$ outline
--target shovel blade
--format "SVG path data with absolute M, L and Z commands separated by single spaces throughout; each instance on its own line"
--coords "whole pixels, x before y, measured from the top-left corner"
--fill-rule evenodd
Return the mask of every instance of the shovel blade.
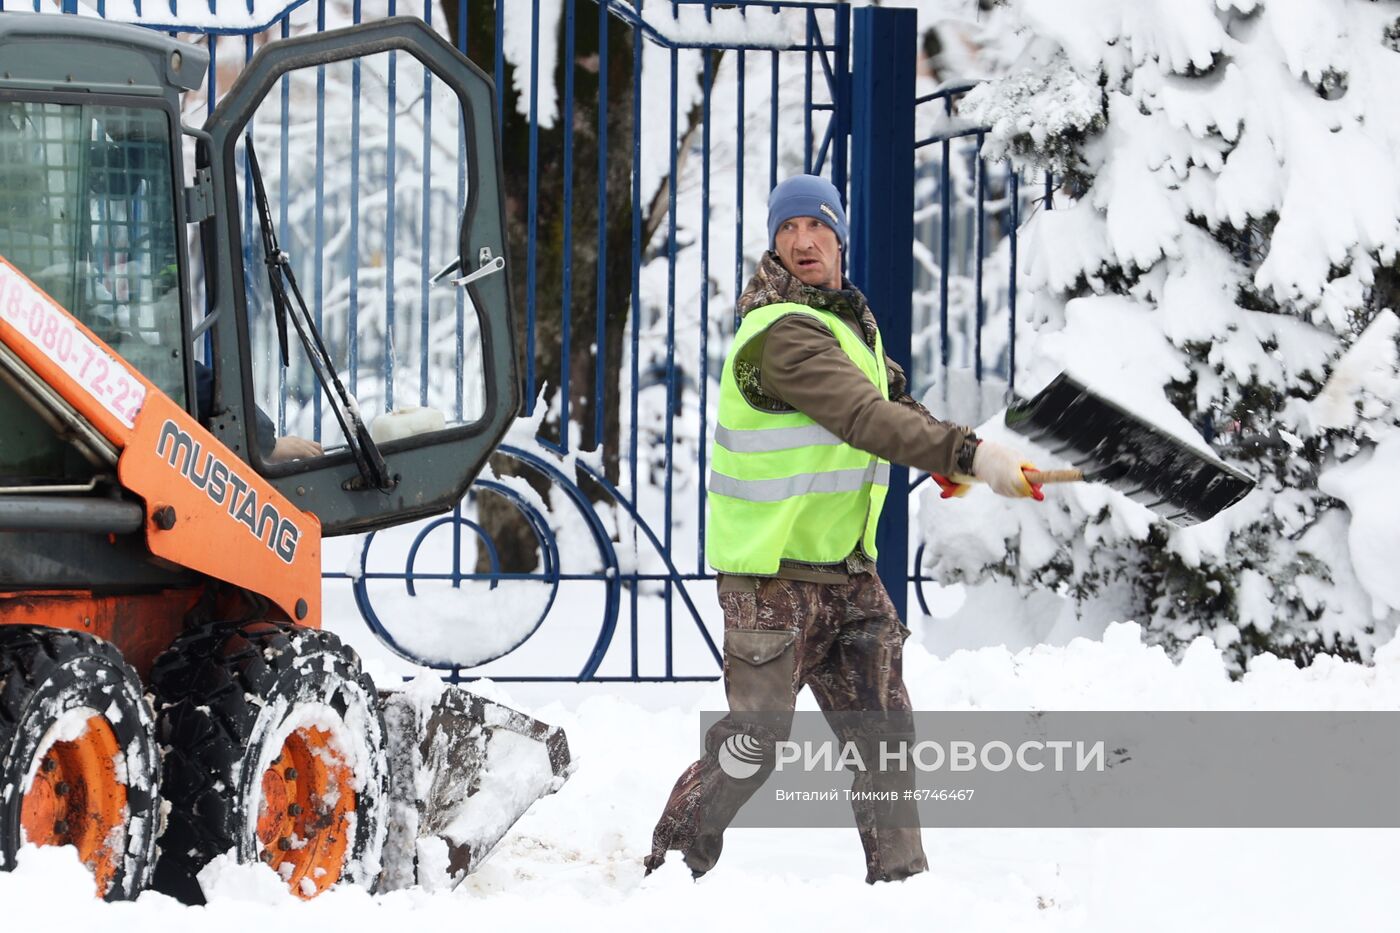
M 1213 456 L 1181 441 L 1061 373 L 1032 399 L 1015 401 L 1006 411 L 1005 425 L 1082 469 L 1086 481 L 1106 483 L 1179 527 L 1204 522 L 1250 493 L 1255 484 L 1250 477 Z
M 451 890 L 472 870 L 537 799 L 557 790 L 568 776 L 571 758 L 563 730 L 457 687 L 433 684 L 426 687 L 416 682 L 404 691 L 380 692 L 388 736 L 391 820 L 379 890 L 393 890 L 417 885 L 429 890 Z

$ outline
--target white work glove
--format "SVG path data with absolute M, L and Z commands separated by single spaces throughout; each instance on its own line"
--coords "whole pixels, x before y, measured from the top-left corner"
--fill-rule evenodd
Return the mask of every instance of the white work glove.
M 1044 499 L 1038 487 L 1032 486 L 1022 469 L 1035 469 L 1034 465 L 1023 457 L 1020 452 L 1008 446 L 984 440 L 977 446 L 972 465 L 975 479 L 985 482 L 996 495 L 1012 498 L 1027 498 Z

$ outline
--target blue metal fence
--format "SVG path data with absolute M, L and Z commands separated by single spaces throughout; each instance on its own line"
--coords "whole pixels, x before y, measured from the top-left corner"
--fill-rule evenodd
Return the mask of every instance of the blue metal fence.
M 851 11 L 845 3 L 681 0 L 565 2 L 557 29 L 563 62 L 559 118 L 568 130 L 561 159 L 546 163 L 541 150 L 541 93 L 555 66 L 540 59 L 546 31 L 539 0 L 460 4 L 456 31 L 465 53 L 470 18 L 497 10 L 493 61 L 483 63 L 503 88 L 509 68 L 527 72 L 529 191 L 521 210 L 529 233 L 523 261 L 526 423 L 548 416 L 554 429 L 532 437 L 524 431 L 500 449 L 516 471 L 545 476 L 549 501 L 518 475 L 484 476 L 454 514 L 413 527 L 408 538 L 382 533 L 357 541 L 354 566 L 325 573 L 330 585 L 349 585 L 369 625 L 400 653 L 425 659 L 451 677 L 488 675 L 501 679 L 711 679 L 721 660 L 694 585 L 712 578 L 703 559 L 708 414 L 726 337 L 733 332 L 732 305 L 761 251 L 765 194 L 780 177 L 800 170 L 826 174 L 844 191 L 848 180 Z M 590 383 L 600 398 L 614 379 L 623 385 L 618 483 L 607 478 L 606 451 L 579 450 L 571 354 L 562 354 L 560 372 L 536 372 L 535 344 L 540 318 L 540 172 L 563 171 L 563 306 L 553 310 L 565 347 L 581 338 L 574 329 L 574 192 L 581 172 L 597 173 L 598 250 L 609 249 L 605 218 L 613 191 L 605 162 L 610 106 L 631 106 L 631 206 L 630 307 L 621 373 L 596 362 Z M 303 158 L 318 168 L 307 213 L 280 183 L 274 209 L 284 242 L 302 245 L 312 306 L 320 313 L 331 285 L 327 263 L 360 258 L 367 234 L 356 199 L 369 179 L 396 176 L 395 65 L 390 62 L 387 142 L 373 158 L 360 145 L 364 74 L 354 69 L 349 185 L 328 191 L 324 69 L 317 74 L 314 100 L 301 100 L 293 82 L 282 81 L 276 175 L 293 179 Z M 433 0 L 382 3 L 297 0 L 274 7 L 254 0 L 207 0 L 192 14 L 189 3 L 99 0 L 98 13 L 205 41 L 212 54 L 204 104 L 206 113 L 262 41 L 394 14 L 420 15 L 431 24 L 443 15 Z M 490 628 L 513 628 L 501 651 L 477 652 L 468 664 L 426 655 L 401 618 L 402 603 L 433 585 L 451 587 L 463 615 L 519 580 L 541 593 L 511 607 L 535 618 L 463 627 L 468 640 Z M 395 387 L 410 366 L 393 351 L 413 302 L 426 306 L 429 296 L 396 293 L 393 223 L 406 223 L 390 183 L 384 210 L 392 227 L 385 241 L 382 346 L 368 347 L 356 326 L 367 305 L 357 275 L 348 274 L 348 325 L 327 340 L 344 342 L 351 390 L 378 379 L 384 409 L 395 405 Z M 596 12 L 603 38 L 614 20 L 631 30 L 627 43 L 602 41 L 598 50 L 599 112 L 596 127 L 575 127 L 575 36 L 580 17 Z M 530 573 L 502 572 L 490 531 L 477 515 L 480 498 L 497 496 L 520 512 L 538 551 L 538 568 Z M 309 416 L 314 436 L 323 438 L 319 397 L 293 365 L 274 385 L 278 428 L 299 428 Z M 579 643 L 577 663 L 547 671 L 526 650 L 536 631 Z M 506 44 L 506 18 L 529 14 L 529 62 L 512 60 Z M 604 255 L 596 285 L 595 362 L 609 338 Z M 609 59 L 632 59 L 630 93 L 609 94 Z M 575 164 L 575 135 L 597 133 L 598 166 Z M 424 314 L 416 378 L 426 394 L 429 341 Z M 545 381 L 561 387 L 549 412 L 538 411 Z M 455 368 L 470 370 L 470 333 L 465 354 L 460 323 Z M 426 191 L 434 168 L 425 144 L 418 166 Z M 304 156 L 288 139 L 312 124 Z M 592 435 L 604 436 L 604 406 L 597 405 Z M 427 239 L 431 207 L 425 195 L 419 222 Z M 473 557 L 486 552 L 491 572 L 476 573 Z M 57 9 L 43 0 L 21 0 L 23 8 Z M 328 246 L 329 234 L 348 237 L 348 245 Z
M 915 234 L 916 253 L 934 260 L 920 264 L 914 294 L 933 298 L 916 303 L 912 325 L 921 335 L 910 371 L 912 390 L 916 397 L 931 389 L 940 388 L 930 407 L 940 414 L 953 400 L 950 396 L 970 384 L 979 396 L 993 379 L 999 391 L 994 407 L 1008 401 L 1015 390 L 1018 256 L 1017 234 L 1030 201 L 1019 171 L 1010 164 L 993 165 L 981 154 L 988 129 L 957 118 L 957 103 L 977 82 L 947 84 L 916 99 L 915 107 L 935 109 L 932 132 L 913 143 L 919 183 L 912 192 L 916 215 L 922 215 Z M 921 611 L 929 613 L 924 584 L 938 581 L 923 572 L 924 543 L 918 541 L 908 573 Z M 994 285 L 987 272 L 994 248 L 1005 250 L 1005 279 Z M 957 399 L 963 412 L 990 417 L 977 400 Z M 1051 207 L 1055 180 L 1050 172 L 1045 173 L 1042 205 Z M 991 348 L 988 326 L 994 319 L 1004 328 Z M 920 474 L 910 485 L 911 493 L 929 481 L 929 474 Z M 971 286 L 961 295 L 952 294 L 955 282 Z M 972 377 L 954 386 L 959 371 Z
M 924 282 L 937 278 L 937 301 L 927 305 L 938 311 L 936 357 L 932 340 L 926 341 L 927 354 L 915 367 L 915 385 L 927 389 L 939 371 L 954 367 L 971 368 L 977 382 L 982 382 L 986 366 L 1014 391 L 1017 253 L 1016 231 L 1020 224 L 1023 202 L 1019 173 L 1008 165 L 993 167 L 981 154 L 987 128 L 960 124 L 956 117 L 955 102 L 977 84 L 961 83 L 940 88 L 915 100 L 917 106 L 933 105 L 943 115 L 936 130 L 914 144 L 920 177 L 932 183 L 915 190 L 916 213 L 931 205 L 936 223 L 921 223 L 918 237 L 937 260 L 935 268 L 922 270 Z M 1004 283 L 989 303 L 987 274 L 988 250 L 998 242 L 1005 242 L 1009 255 Z M 990 361 L 983 343 L 990 302 L 1006 313 L 1005 342 Z M 971 278 L 971 316 L 965 316 L 966 333 L 959 334 L 949 313 L 960 309 L 949 290 L 956 278 Z M 926 319 L 915 324 L 933 331 L 933 322 Z M 960 347 L 960 335 L 969 338 Z
M 733 327 L 724 315 L 711 315 L 711 303 L 723 290 L 711 279 L 711 215 L 722 200 L 733 212 L 733 288 L 724 304 L 732 305 L 757 254 L 746 240 L 745 210 L 754 200 L 745 183 L 747 163 L 767 161 L 765 192 L 780 176 L 780 77 L 795 61 L 803 74 L 801 165 L 782 165 L 783 172 L 829 169 L 838 186 L 845 187 L 846 124 L 839 102 L 848 60 L 849 10 L 840 3 L 745 2 L 724 13 L 759 20 L 764 16 L 800 18 L 800 36 L 787 40 L 708 41 L 661 28 L 639 8 L 603 1 L 598 11 L 622 18 L 632 29 L 632 237 L 625 484 L 610 483 L 597 461 L 575 460 L 580 472 L 605 491 L 620 522 L 617 543 L 601 532 L 602 522 L 589 519 L 603 567 L 599 571 L 558 578 L 594 581 L 608 588 L 602 627 L 580 671 L 557 674 L 506 674 L 503 679 L 676 680 L 713 678 L 721 659 L 691 586 L 713 578 L 703 563 L 705 488 L 702 478 L 683 493 L 676 489 L 678 475 L 705 476 L 711 386 L 719 372 L 711 351 Z M 678 224 L 683 156 L 699 158 L 698 182 L 703 210 L 695 212 L 699 248 L 689 260 L 698 264 L 700 288 L 679 299 L 696 303 L 698 318 L 692 325 L 699 344 L 689 359 L 681 359 L 678 343 L 678 270 L 684 265 Z M 645 189 L 644 136 L 657 122 L 666 128 L 665 230 L 646 243 L 644 206 L 656 193 Z M 726 69 L 735 112 L 733 173 L 728 193 L 717 190 L 712 166 L 715 94 Z M 682 116 L 680 55 L 687 51 L 700 53 L 699 140 L 686 147 L 679 123 Z M 573 455 L 569 434 L 569 393 L 560 393 L 560 440 L 535 439 L 538 452 L 510 445 L 502 450 L 541 471 L 548 456 Z M 766 147 L 753 147 L 753 120 L 745 108 L 746 86 L 766 60 L 770 102 Z M 677 639 L 683 629 L 698 637 L 713 666 L 687 671 L 676 668 Z M 642 646 L 653 620 L 643 623 L 641 607 L 648 587 L 659 604 L 660 651 L 652 651 L 653 669 L 645 669 Z M 550 477 L 583 516 L 594 509 L 569 475 L 553 468 Z M 666 82 L 670 105 L 663 116 L 644 111 L 644 88 L 649 80 Z M 626 620 L 627 663 L 611 675 L 602 669 L 622 620 Z M 653 391 L 661 396 L 648 407 L 643 359 L 649 343 L 661 345 Z M 642 276 L 664 266 L 664 299 L 649 306 Z M 678 16 L 685 7 L 702 10 L 708 22 L 718 13 L 713 3 L 683 0 L 653 5 Z M 693 432 L 692 462 L 677 462 L 677 428 L 684 421 Z M 647 440 L 660 448 L 659 484 L 645 474 Z M 662 76 L 649 77 L 646 45 L 664 51 Z M 680 399 L 691 367 L 700 398 L 692 411 Z M 527 298 L 528 361 L 534 359 L 534 291 Z M 538 177 L 537 132 L 532 100 L 530 178 Z M 566 4 L 564 61 L 572 60 L 571 7 Z M 527 372 L 527 393 L 533 414 L 537 373 Z M 607 178 L 599 165 L 600 219 Z M 598 313 L 596 343 L 602 347 L 605 315 Z M 564 255 L 571 254 L 570 222 L 564 224 Z M 562 307 L 563 334 L 568 335 L 572 309 Z M 817 72 L 825 79 L 827 101 L 818 98 Z M 690 522 L 694 533 L 682 541 L 675 531 Z M 820 137 L 814 125 L 814 114 L 827 115 Z M 531 249 L 537 242 L 531 191 Z M 604 373 L 598 368 L 594 390 L 602 394 Z M 598 410 L 595 437 L 603 434 L 602 411 Z M 659 567 L 643 569 L 646 555 Z M 567 367 L 558 384 L 570 385 Z M 598 287 L 600 311 L 604 284 L 600 276 Z M 566 126 L 570 90 L 565 84 Z M 649 413 L 662 424 L 645 423 Z
M 472 17 L 497 10 L 492 59 L 481 63 L 504 88 L 510 64 L 527 79 L 529 187 L 521 211 L 528 234 L 523 258 L 526 427 L 500 449 L 510 469 L 482 477 L 452 515 L 355 541 L 345 569 L 326 572 L 329 585 L 349 587 L 367 624 L 391 647 L 456 679 L 486 675 L 501 680 L 674 680 L 715 678 L 722 659 L 705 622 L 712 596 L 695 585 L 710 578 L 703 555 L 709 422 L 723 351 L 736 323 L 729 311 L 766 243 L 766 192 L 782 177 L 802 170 L 826 175 L 852 198 L 851 277 L 870 295 L 892 356 L 907 359 L 916 391 L 945 376 L 968 332 L 977 380 L 983 378 L 984 275 L 990 223 L 999 234 L 1014 232 L 1022 205 L 1014 173 L 988 204 L 989 170 L 974 151 L 973 200 L 959 197 L 958 139 L 981 143 L 981 131 L 951 123 L 960 86 L 914 100 L 916 22 L 912 10 L 852 9 L 842 2 L 666 0 L 564 0 L 559 24 L 543 22 L 540 0 L 461 1 L 455 26 L 464 53 Z M 386 190 L 384 333 L 372 346 L 356 336 L 366 297 L 354 268 L 374 232 L 361 223 L 367 178 L 394 178 L 401 74 L 392 58 L 387 77 L 388 140 L 377 154 L 363 150 L 365 75 L 357 64 L 351 79 L 349 184 L 326 190 L 326 77 L 322 68 L 309 106 L 283 81 L 279 110 L 281 179 L 294 170 L 288 134 L 311 120 L 316 176 L 310 214 L 292 210 L 287 185 L 279 185 L 278 221 L 285 241 L 302 236 L 317 316 L 326 298 L 328 260 L 344 261 L 347 271 L 345 344 L 351 391 L 379 379 L 384 410 L 395 405 L 395 346 L 411 308 L 439 299 L 395 292 L 395 223 L 417 224 L 421 242 L 464 195 L 461 172 L 451 175 L 456 200 L 436 209 L 425 193 L 418 216 L 404 222 L 391 183 Z M 435 0 L 344 1 L 205 0 L 194 15 L 189 3 L 98 0 L 97 13 L 191 36 L 210 45 L 207 110 L 263 41 L 392 14 L 413 14 L 446 31 Z M 602 363 L 607 340 L 607 206 L 619 193 L 608 171 L 609 106 L 631 107 L 629 310 L 620 372 Z M 558 309 L 540 307 L 540 172 L 562 172 L 562 298 Z M 597 214 L 593 333 L 576 333 L 574 212 L 582 178 L 592 180 Z M 882 573 L 902 612 L 910 579 L 921 588 L 920 547 L 911 563 L 905 501 L 912 483 L 895 481 L 881 538 Z M 533 572 L 505 570 L 479 506 L 492 496 L 519 512 L 539 558 Z M 461 623 L 447 628 L 481 650 L 433 652 L 414 631 L 427 609 L 402 619 L 404 600 L 425 599 L 432 588 Z M 556 314 L 563 347 L 591 338 L 594 371 L 580 380 L 566 351 L 557 372 L 537 372 L 535 341 L 544 311 Z M 581 384 L 604 400 L 613 381 L 621 386 L 621 450 L 581 450 L 579 432 L 605 437 L 604 405 L 596 404 L 589 432 L 576 418 Z M 540 54 L 555 34 L 563 63 L 557 118 L 566 129 L 557 160 L 542 153 L 543 87 L 555 70 Z M 471 403 L 471 315 L 456 290 L 455 415 Z M 284 428 L 304 401 L 317 438 L 322 436 L 319 392 L 301 393 L 296 370 L 276 377 L 277 420 Z M 1005 287 L 1009 333 L 990 370 L 1014 382 L 1015 240 Z M 581 67 L 597 72 L 597 125 L 579 126 L 575 85 Z M 423 313 L 413 361 L 420 403 L 427 404 L 432 337 Z M 596 15 L 600 44 L 593 62 L 579 62 L 575 38 L 583 15 Z M 942 106 L 948 123 L 930 138 L 915 140 L 916 107 Z M 966 332 L 950 284 L 964 272 L 976 281 Z M 530 32 L 528 62 L 507 54 L 506 18 Z M 417 167 L 426 193 L 444 168 L 433 161 L 427 125 Z M 631 58 L 631 89 L 609 88 L 610 60 Z M 575 143 L 581 132 L 596 140 L 597 165 L 576 164 Z M 907 245 L 924 237 L 937 268 L 916 267 Z M 952 242 L 963 217 L 972 217 L 973 242 L 960 252 Z M 939 275 L 937 301 L 914 301 L 934 271 Z M 0 8 L 54 9 L 41 0 L 0 0 Z M 613 21 L 630 30 L 625 44 L 606 40 Z M 540 410 L 546 381 L 559 388 L 548 411 Z M 937 356 L 928 349 L 933 312 L 938 314 Z M 572 645 L 577 659 L 561 667 L 559 644 Z M 608 478 L 608 454 L 620 465 L 617 483 Z M 932 205 L 937 223 L 914 218 Z M 429 77 L 415 93 L 433 96 Z M 528 430 L 548 417 L 549 432 Z M 543 639 L 557 647 L 531 651 Z

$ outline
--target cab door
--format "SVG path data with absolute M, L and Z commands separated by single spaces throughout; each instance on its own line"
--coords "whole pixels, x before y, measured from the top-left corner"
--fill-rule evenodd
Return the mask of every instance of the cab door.
M 320 518 L 324 535 L 366 531 L 449 509 L 459 501 L 520 410 L 521 393 L 506 247 L 503 189 L 493 81 L 420 19 L 401 17 L 269 44 L 259 51 L 209 118 L 198 150 L 215 210 L 202 227 L 209 294 L 206 323 L 193 332 L 209 427 L 293 502 Z M 275 293 L 280 289 L 288 302 L 304 298 L 305 320 L 290 319 Z

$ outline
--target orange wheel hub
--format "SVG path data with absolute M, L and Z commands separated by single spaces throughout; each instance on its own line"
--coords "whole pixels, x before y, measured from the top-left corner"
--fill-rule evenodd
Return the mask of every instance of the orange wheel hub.
M 89 717 L 82 734 L 74 740 L 55 742 L 44 755 L 21 807 L 21 824 L 28 842 L 38 845 L 73 845 L 85 865 L 93 871 L 99 896 L 106 895 L 116 874 L 125 850 L 125 824 L 127 812 L 127 788 L 117 777 L 117 760 L 121 750 L 112 727 L 102 716 Z
M 352 787 L 353 772 L 341 753 L 334 748 L 329 733 L 316 727 L 301 727 L 290 734 L 261 780 L 262 796 L 256 829 L 263 859 L 287 881 L 292 892 L 303 898 L 312 898 L 336 883 L 341 877 L 349 844 L 350 816 L 356 811 L 356 795 Z

